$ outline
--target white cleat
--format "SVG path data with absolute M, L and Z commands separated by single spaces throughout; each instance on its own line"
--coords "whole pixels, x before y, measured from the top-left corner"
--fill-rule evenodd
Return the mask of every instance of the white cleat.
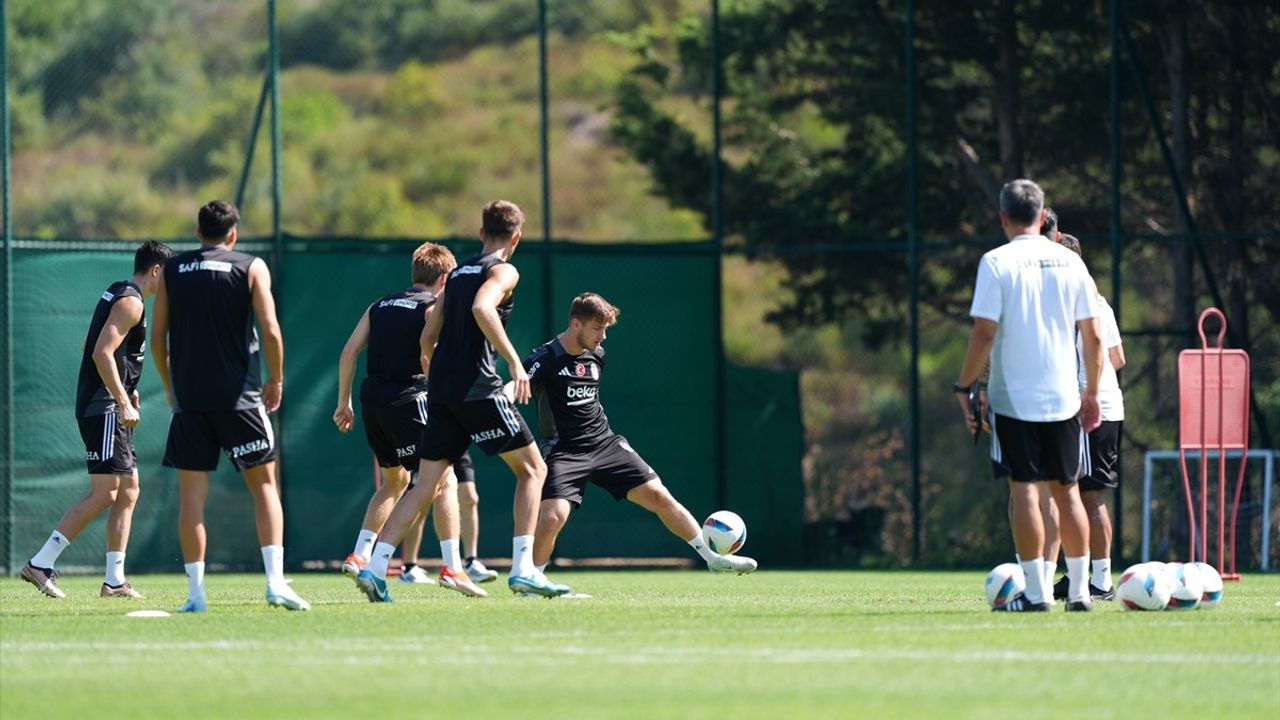
M 436 580 L 431 577 L 419 566 L 413 566 L 410 570 L 402 572 L 399 577 L 400 583 L 411 584 L 436 585 Z
M 299 596 L 293 589 L 286 584 L 268 584 L 266 592 L 266 602 L 273 607 L 284 607 L 289 610 L 302 611 L 310 610 L 310 604 Z
M 707 563 L 708 569 L 715 573 L 735 573 L 739 575 L 747 574 L 756 570 L 759 564 L 753 559 L 748 557 L 732 555 L 720 555 Z
M 498 572 L 487 568 L 477 557 L 465 565 L 464 569 L 469 578 L 475 583 L 484 583 L 494 581 L 498 576 Z

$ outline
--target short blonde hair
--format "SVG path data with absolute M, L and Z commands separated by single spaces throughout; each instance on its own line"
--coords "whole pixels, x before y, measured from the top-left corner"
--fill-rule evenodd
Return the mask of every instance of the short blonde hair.
M 621 310 L 607 302 L 602 296 L 595 293 L 586 292 L 579 295 L 572 301 L 570 309 L 570 317 L 585 321 L 597 320 L 608 326 L 615 325 Z
M 443 275 L 452 271 L 456 266 L 456 261 L 453 255 L 446 247 L 430 242 L 425 242 L 414 251 L 412 259 L 412 279 L 415 284 L 432 285 Z

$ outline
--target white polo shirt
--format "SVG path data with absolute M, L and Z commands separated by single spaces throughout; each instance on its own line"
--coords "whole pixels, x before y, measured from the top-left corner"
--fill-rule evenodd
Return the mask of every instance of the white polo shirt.
M 1098 388 L 1098 396 L 1102 421 L 1124 421 L 1124 404 L 1116 370 L 1111 361 L 1109 349 L 1123 344 L 1114 312 L 1105 298 L 1097 293 L 1094 300 L 1098 313 L 1103 349 L 1103 369 Z M 1085 385 L 1085 371 L 1082 352 L 1082 341 L 1077 333 L 1078 381 L 1081 390 Z
M 991 354 L 991 369 L 988 392 L 990 406 L 997 414 L 1031 422 L 1053 422 L 1071 418 L 1079 412 L 1080 404 L 1076 352 L 1077 321 L 1096 316 L 1092 285 L 1083 261 L 1074 252 L 1039 235 L 1018 235 L 1004 245 L 987 252 L 980 261 L 970 316 L 996 321 L 997 329 Z

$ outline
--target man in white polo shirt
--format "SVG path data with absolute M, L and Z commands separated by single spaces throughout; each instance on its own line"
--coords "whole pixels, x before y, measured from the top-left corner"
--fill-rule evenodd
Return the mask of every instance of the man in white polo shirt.
M 1045 217 L 1043 191 L 1032 181 L 1021 179 L 1008 182 L 1000 192 L 1000 218 L 1008 243 L 985 254 L 980 261 L 971 313 L 974 323 L 960 377 L 954 389 L 970 432 L 977 431 L 966 397 L 990 355 L 989 401 L 992 412 L 992 459 L 1009 469 L 1008 483 L 1014 507 L 1013 534 L 1026 578 L 1026 591 L 998 610 L 1013 611 L 1048 611 L 1043 553 L 1045 532 L 1038 499 L 1047 488 L 1057 503 L 1069 581 L 1067 611 L 1091 610 L 1087 587 L 1089 528 L 1077 485 L 1082 467 L 1083 434 L 1099 425 L 1098 387 L 1101 371 L 1101 345 L 1090 279 L 1080 257 L 1039 234 Z M 1081 334 L 1086 377 L 1085 391 L 1079 389 L 1075 351 L 1077 327 Z

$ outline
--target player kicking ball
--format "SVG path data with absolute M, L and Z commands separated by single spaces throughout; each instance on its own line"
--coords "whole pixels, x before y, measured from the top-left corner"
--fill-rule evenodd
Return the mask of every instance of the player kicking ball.
M 746 574 L 757 569 L 757 561 L 747 557 L 717 554 L 704 543 L 699 524 L 685 507 L 675 499 L 654 470 L 634 451 L 625 438 L 613 432 L 599 400 L 599 388 L 606 357 L 602 345 L 609 327 L 615 324 L 620 311 L 596 293 L 584 293 L 572 300 L 568 328 L 546 344 L 536 349 L 524 362 L 537 407 L 547 469 L 534 541 L 534 563 L 542 570 L 549 562 L 558 536 L 565 525 L 572 509 L 581 505 L 586 484 L 592 482 L 610 493 L 617 501 L 628 500 L 656 514 L 668 529 L 691 546 L 705 561 L 712 572 Z

